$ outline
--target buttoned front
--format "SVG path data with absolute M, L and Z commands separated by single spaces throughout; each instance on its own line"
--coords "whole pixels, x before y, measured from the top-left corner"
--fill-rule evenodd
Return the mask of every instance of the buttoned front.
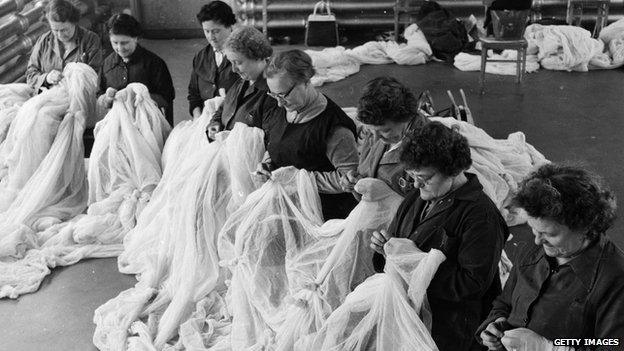
M 76 46 L 72 49 L 62 53 L 59 46 L 61 45 L 51 32 L 45 34 L 37 40 L 31 53 L 26 72 L 27 83 L 32 86 L 37 91 L 42 87 L 47 87 L 46 79 L 46 75 L 53 70 L 62 72 L 66 65 L 71 62 L 80 62 L 90 65 L 97 73 L 102 64 L 102 57 L 101 46 L 99 38 L 96 34 L 77 25 L 74 37 L 74 42 Z
M 236 122 L 241 122 L 251 126 L 260 127 L 262 116 L 256 116 L 257 112 L 258 104 L 267 97 L 268 86 L 264 77 L 260 77 L 252 84 L 240 78 L 235 82 L 226 96 L 221 106 L 214 115 L 210 124 L 221 124 L 225 130 L 231 130 Z
M 138 82 L 144 84 L 148 89 L 152 98 L 158 106 L 165 109 L 165 116 L 168 122 L 173 126 L 173 102 L 175 95 L 172 79 L 166 64 L 162 59 L 155 54 L 139 45 L 137 45 L 135 51 L 130 57 L 128 62 L 124 62 L 122 58 L 114 52 L 105 59 L 99 74 L 99 90 L 98 95 L 104 94 L 107 88 L 111 87 L 117 90 L 123 89 L 130 83 Z
M 486 317 L 492 301 L 501 290 L 500 281 L 498 277 L 498 264 L 502 250 L 508 234 L 507 226 L 495 205 L 485 194 L 475 174 L 465 173 L 468 182 L 436 203 L 422 220 L 421 216 L 426 202 L 420 198 L 418 189 L 408 195 L 400 207 L 388 231 L 391 236 L 409 238 L 422 250 L 426 252 L 434 248 L 443 250 L 447 258 L 440 266 L 428 288 L 427 295 L 432 311 L 432 337 L 441 351 L 480 350 L 479 346 L 472 337 L 482 319 Z M 377 269 L 383 260 L 380 255 L 375 255 Z
M 513 328 L 525 327 L 550 340 L 561 338 L 589 338 L 618 339 L 624 342 L 624 273 L 624 255 L 607 238 L 603 237 L 585 250 L 581 255 L 563 265 L 557 265 L 555 260 L 546 256 L 542 247 L 532 245 L 522 250 L 502 294 L 495 300 L 490 314 L 477 331 L 477 336 L 491 322 L 500 317 L 505 317 Z M 597 350 L 612 350 L 607 347 L 603 348 L 598 347 Z
M 239 76 L 232 71 L 230 61 L 223 57 L 221 64 L 217 65 L 214 51 L 210 45 L 208 45 L 198 52 L 193 59 L 193 68 L 188 87 L 189 112 L 192 115 L 194 109 L 197 108 L 203 109 L 203 104 L 205 100 L 218 96 L 218 90 L 222 87 L 227 92 L 238 78 Z

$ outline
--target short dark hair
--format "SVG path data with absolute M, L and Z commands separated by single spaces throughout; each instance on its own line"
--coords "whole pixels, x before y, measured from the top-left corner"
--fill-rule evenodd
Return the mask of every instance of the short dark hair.
M 311 57 L 302 50 L 294 49 L 291 50 L 280 52 L 273 56 L 265 70 L 265 75 L 269 78 L 281 72 L 283 72 L 291 78 L 295 83 L 307 83 L 314 76 L 315 72 Z
M 449 128 L 438 122 L 428 122 L 420 128 L 413 130 L 407 135 L 401 151 L 400 160 L 408 169 L 420 169 L 426 167 L 432 167 L 447 176 L 455 176 L 468 169 L 472 163 L 468 142 L 466 138 L 453 129 Z
M 236 19 L 231 7 L 223 1 L 216 0 L 202 6 L 199 12 L 196 16 L 200 24 L 207 21 L 213 21 L 218 23 L 226 27 L 230 27 L 236 23 Z
M 141 36 L 142 32 L 141 26 L 139 22 L 132 16 L 128 14 L 122 13 L 111 16 L 107 23 L 109 31 L 109 34 L 120 35 L 124 35 L 132 37 L 137 37 Z
M 225 48 L 243 55 L 249 59 L 258 60 L 269 58 L 272 54 L 273 50 L 268 40 L 264 34 L 253 27 L 246 26 L 235 29 L 225 42 Z
M 80 11 L 70 2 L 66 0 L 53 0 L 48 3 L 46 9 L 46 13 L 49 18 L 54 21 L 59 22 L 69 22 L 75 24 L 80 20 Z
M 417 117 L 420 124 L 424 124 L 425 120 L 418 113 L 418 107 L 417 98 L 410 89 L 393 77 L 377 77 L 368 82 L 364 87 L 363 91 L 358 103 L 358 108 L 357 119 L 364 124 L 380 126 L 388 122 L 405 122 Z
M 602 184 L 602 179 L 598 176 L 579 165 L 563 164 L 546 164 L 539 168 L 522 181 L 518 191 L 513 200 L 515 205 L 525 210 L 529 216 L 536 218 L 550 218 L 572 230 L 588 230 L 586 236 L 592 240 L 604 233 L 611 227 L 616 217 L 616 199 L 609 189 Z

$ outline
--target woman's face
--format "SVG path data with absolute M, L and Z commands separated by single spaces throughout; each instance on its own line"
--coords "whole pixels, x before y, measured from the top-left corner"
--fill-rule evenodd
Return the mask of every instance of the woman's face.
M 420 196 L 422 200 L 429 201 L 439 198 L 447 194 L 451 190 L 454 177 L 445 176 L 433 167 L 422 167 L 424 168 L 410 170 L 406 170 L 406 173 L 414 180 L 414 187 L 420 189 Z
M 56 39 L 63 43 L 69 42 L 74 36 L 76 28 L 76 25 L 70 22 L 59 22 L 55 21 L 48 17 L 49 26 L 52 33 Z
M 232 50 L 225 49 L 225 53 L 228 59 L 231 63 L 233 72 L 237 73 L 242 79 L 249 81 L 255 81 L 262 73 L 267 64 L 265 59 L 255 60 L 256 59 L 251 59 L 242 54 Z
M 288 111 L 297 111 L 304 107 L 306 102 L 306 84 L 296 82 L 288 76 L 287 72 L 280 72 L 267 79 L 267 85 L 270 91 L 270 96 L 277 100 L 279 106 L 284 108 Z
M 553 220 L 548 218 L 536 218 L 529 216 L 527 221 L 533 232 L 535 244 L 542 246 L 547 256 L 555 258 L 567 258 L 578 252 L 583 246 L 585 238 L 584 231 L 573 231 L 568 227 Z
M 375 139 L 381 140 L 384 144 L 392 145 L 397 144 L 403 138 L 404 132 L 409 122 L 401 122 L 387 121 L 381 125 L 366 125 L 366 128 L 372 132 Z
M 114 34 L 110 34 L 110 39 L 111 45 L 113 49 L 121 58 L 126 59 L 130 57 L 134 52 L 136 50 L 138 39 L 137 37 L 131 37 L 126 35 Z
M 210 20 L 202 22 L 202 28 L 205 36 L 207 40 L 212 47 L 216 51 L 222 51 L 224 43 L 231 33 L 232 31 L 231 27 L 227 27 L 217 22 Z

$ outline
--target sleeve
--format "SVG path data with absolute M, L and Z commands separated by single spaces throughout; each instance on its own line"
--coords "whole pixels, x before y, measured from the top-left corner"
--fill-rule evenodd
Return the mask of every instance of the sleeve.
M 47 72 L 43 72 L 41 63 L 43 52 L 42 53 L 43 48 L 42 45 L 43 41 L 46 36 L 44 35 L 38 39 L 32 50 L 27 67 L 26 74 L 27 83 L 34 88 L 37 93 L 42 87 L 47 87 L 46 78 Z
M 87 56 L 86 62 L 90 66 L 97 72 L 99 72 L 103 61 L 101 43 L 98 36 L 94 33 L 91 33 L 85 52 Z
M 98 71 L 98 89 L 97 96 L 99 96 L 103 95 L 108 87 L 106 77 L 104 73 L 104 65 L 101 65 Z
M 463 217 L 467 218 L 464 224 L 459 225 L 458 233 L 454 233 L 449 237 L 447 232 L 440 236 L 448 240 L 442 240 L 442 246 L 452 248 L 457 246 L 457 253 L 444 250 L 447 255 L 456 256 L 456 259 L 448 259 L 441 264 L 428 289 L 428 293 L 434 295 L 442 295 L 454 302 L 460 302 L 468 298 L 473 298 L 484 295 L 494 279 L 497 279 L 498 265 L 504 243 L 505 229 L 493 209 L 476 207 L 468 210 Z M 447 244 L 454 241 L 459 241 L 458 245 Z
M 157 103 L 161 107 L 165 107 L 171 105 L 175 97 L 175 91 L 173 85 L 172 79 L 170 73 L 166 64 L 162 59 L 158 58 L 158 65 L 157 69 L 151 71 L 153 78 L 153 86 L 155 87 L 154 91 L 150 92 L 153 98 Z
M 599 301 L 596 312 L 596 319 L 594 329 L 596 333 L 595 338 L 602 339 L 612 339 L 619 342 L 619 345 L 601 346 L 595 350 L 603 351 L 619 349 L 623 346 L 624 340 L 624 314 L 624 281 L 620 278 L 614 279 L 612 284 L 606 289 L 606 293 Z
M 328 139 L 326 149 L 326 154 L 331 163 L 333 164 L 336 170 L 328 172 L 314 172 L 318 188 L 320 193 L 330 193 L 328 194 L 345 193 L 340 184 L 340 178 L 350 170 L 356 170 L 358 163 L 358 153 L 355 138 L 351 131 L 344 127 L 338 127 L 333 130 Z
M 201 109 L 203 108 L 202 100 L 199 92 L 198 77 L 196 71 L 198 63 L 197 62 L 197 57 L 195 57 L 193 61 L 193 66 L 188 86 L 188 94 L 187 98 L 189 102 L 189 112 L 192 117 L 194 109 L 198 107 Z
M 514 264 L 513 268 L 502 292 L 492 303 L 492 308 L 488 316 L 477 329 L 475 336 L 480 344 L 481 342 L 480 333 L 486 329 L 488 325 L 500 317 L 508 318 L 512 310 L 511 301 L 512 295 L 517 283 L 518 269 L 518 265 Z

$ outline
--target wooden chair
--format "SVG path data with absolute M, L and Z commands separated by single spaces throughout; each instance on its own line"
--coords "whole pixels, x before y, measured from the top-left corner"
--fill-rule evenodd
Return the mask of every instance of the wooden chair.
M 596 39 L 599 35 L 601 30 L 607 25 L 610 1 L 608 0 L 568 0 L 566 20 L 568 24 L 575 26 L 580 26 L 582 21 L 583 13 L 586 9 L 596 9 L 596 20 L 592 35 Z
M 399 42 L 401 31 L 401 26 L 405 27 L 415 22 L 415 17 L 419 10 L 421 5 L 425 0 L 395 0 L 394 9 L 394 27 L 395 41 Z
M 480 82 L 481 94 L 485 93 L 485 71 L 487 62 L 516 62 L 516 68 L 517 72 L 516 77 L 516 82 L 519 83 L 522 81 L 523 75 L 526 69 L 526 54 L 528 43 L 526 39 L 496 39 L 493 37 L 481 37 L 479 40 L 482 46 L 481 51 L 481 59 Z M 489 49 L 496 50 L 516 50 L 518 53 L 516 60 L 511 60 L 489 59 L 487 53 Z

